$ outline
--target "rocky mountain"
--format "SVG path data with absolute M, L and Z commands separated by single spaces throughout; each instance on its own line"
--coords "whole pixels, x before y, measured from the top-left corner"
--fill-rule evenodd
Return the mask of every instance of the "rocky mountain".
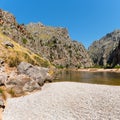
M 46 26 L 40 23 L 34 24 L 36 23 L 32 23 L 28 25 L 20 24 L 17 23 L 14 16 L 8 12 L 1 10 L 0 11 L 0 28 L 3 33 L 4 34 L 8 36 L 23 46 L 26 47 L 39 55 L 43 56 L 44 58 L 48 60 L 54 65 L 57 67 L 63 68 L 64 67 L 78 67 L 76 68 L 84 67 L 88 67 L 92 66 L 92 63 L 90 58 L 86 50 L 82 44 L 72 40 L 71 39 L 66 28 Z
M 20 62 L 24 61 L 25 62 L 32 63 L 30 64 L 37 65 L 46 67 L 50 67 L 51 65 L 49 61 L 43 58 L 39 55 L 35 54 L 28 49 L 21 46 L 13 40 L 5 35 L 2 34 L 0 29 L 0 59 L 1 63 L 3 61 L 11 67 L 13 67 L 17 66 Z
M 89 54 L 93 61 L 95 65 L 105 66 L 114 67 L 114 66 L 119 64 L 120 66 L 120 30 L 116 30 L 112 32 L 107 34 L 99 40 L 94 42 L 93 43 L 89 48 Z
M 31 45 L 35 47 L 33 48 L 36 48 L 36 52 L 38 51 L 39 54 L 42 54 L 43 52 L 44 57 L 50 60 L 50 62 L 54 64 L 55 66 L 60 67 L 79 67 L 77 68 L 84 67 L 90 67 L 92 65 L 91 60 L 88 55 L 86 50 L 85 50 L 84 46 L 76 41 L 72 41 L 70 37 L 66 28 L 55 27 L 45 26 L 42 24 L 40 23 L 36 24 L 32 23 L 28 25 L 27 24 L 26 29 L 34 36 L 35 42 Z

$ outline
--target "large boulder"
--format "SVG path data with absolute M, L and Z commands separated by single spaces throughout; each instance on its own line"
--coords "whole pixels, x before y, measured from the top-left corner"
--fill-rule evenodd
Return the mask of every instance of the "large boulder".
M 14 96 L 20 96 L 26 93 L 27 92 L 32 92 L 32 91 L 41 89 L 41 88 L 37 82 L 32 79 L 28 76 L 23 74 L 19 74 L 21 75 L 17 75 L 13 77 L 10 77 L 6 83 L 6 86 L 10 94 L 12 94 Z
M 23 62 L 21 62 L 18 66 L 17 68 L 19 73 L 22 74 L 28 75 L 29 77 L 33 79 L 41 86 L 47 81 L 50 81 L 51 83 L 51 79 L 52 79 L 49 73 L 49 69 L 47 68 L 42 67 L 34 66 L 29 63 Z

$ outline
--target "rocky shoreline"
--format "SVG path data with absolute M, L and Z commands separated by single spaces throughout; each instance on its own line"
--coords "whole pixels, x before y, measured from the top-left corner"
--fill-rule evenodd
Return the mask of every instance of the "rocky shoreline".
M 0 63 L 0 120 L 1 120 L 2 114 L 6 106 L 6 100 L 9 98 L 24 96 L 35 91 L 41 90 L 41 88 L 44 84 L 46 82 L 51 82 L 53 78 L 49 68 L 46 68 L 37 66 L 33 66 L 32 64 L 24 62 L 21 62 L 17 67 L 10 67 L 6 64 L 3 61 L 1 65 Z
M 99 105 L 98 101 L 103 102 L 103 106 L 101 102 L 101 104 L 106 110 L 105 102 L 107 104 L 106 100 L 113 99 L 115 99 L 113 101 L 109 103 L 108 108 L 109 106 L 112 112 L 113 103 L 118 101 L 116 100 L 120 100 L 120 95 L 115 93 L 120 92 L 120 88 L 119 86 L 97 85 L 80 83 L 68 82 L 61 82 L 57 83 L 45 84 L 43 87 L 42 85 L 47 81 L 51 82 L 52 80 L 51 76 L 50 76 L 48 68 L 41 68 L 37 66 L 34 66 L 28 63 L 22 62 L 22 63 L 18 65 L 17 70 L 16 69 L 10 70 L 5 71 L 9 76 L 8 76 L 7 80 L 3 81 L 0 81 L 1 83 L 5 85 L 7 89 L 5 89 L 6 100 L 5 100 L 1 97 L 3 101 L 2 105 L 6 106 L 5 107 L 0 109 L 0 115 L 4 114 L 3 115 L 3 119 L 2 119 L 2 115 L 0 120 L 9 120 L 9 119 L 14 120 L 24 120 L 28 118 L 23 114 L 29 111 L 24 107 L 25 106 L 30 107 L 29 106 L 29 105 L 34 108 L 28 108 L 34 113 L 36 110 L 37 114 L 36 112 L 36 118 L 32 112 L 30 118 L 37 120 L 56 120 L 56 115 L 54 118 L 53 111 L 49 113 L 45 113 L 47 112 L 43 110 L 45 109 L 49 109 L 50 110 L 55 109 L 56 113 L 58 114 L 59 118 L 58 120 L 76 120 L 80 119 L 82 120 L 87 119 L 88 116 L 90 116 L 89 118 L 93 120 L 93 116 L 96 117 L 95 120 L 99 119 L 100 116 L 103 116 L 106 120 L 110 118 L 101 111 L 97 111 L 94 116 L 94 111 L 92 116 L 90 112 L 91 111 L 102 109 L 101 107 L 99 108 L 94 108 L 94 106 L 91 102 L 92 101 L 96 102 L 95 106 L 99 106 Z M 77 71 L 94 72 L 120 72 L 120 69 L 103 69 L 93 68 L 90 68 L 86 69 L 78 69 Z M 83 107 L 80 103 L 76 102 L 76 99 L 80 99 L 78 100 L 81 101 L 87 105 Z M 68 100 L 72 99 L 73 100 L 69 103 L 68 101 L 68 104 L 74 104 L 71 106 L 66 104 L 68 98 Z M 35 103 L 35 106 L 34 103 L 35 99 L 38 99 L 40 103 Z M 66 96 L 66 101 L 62 101 L 58 101 L 65 98 L 63 97 Z M 68 110 L 69 117 L 64 116 L 67 112 Z M 113 118 L 111 114 L 107 111 L 110 116 L 111 120 Z M 74 105 L 77 106 L 77 103 L 80 108 L 75 108 Z M 7 93 L 9 88 L 9 90 L 13 90 L 13 94 L 12 91 L 8 93 Z M 26 99 L 30 102 L 28 106 Z M 117 118 L 119 118 L 116 112 L 115 116 Z M 105 101 L 101 99 L 101 95 L 105 100 Z M 74 111 L 73 108 L 78 109 L 77 111 Z M 66 112 L 66 106 L 69 106 Z M 82 113 L 79 109 L 82 107 Z M 110 94 L 111 98 L 106 95 Z M 61 110 L 61 106 L 63 106 L 62 111 Z M 11 112 L 16 111 L 18 112 L 13 113 Z M 90 98 L 85 97 L 88 95 Z M 90 104 L 86 104 L 87 101 Z M 20 104 L 24 103 L 24 106 Z M 4 72 L 5 69 L 3 69 L 3 73 Z M 86 101 L 85 98 L 89 100 Z M 65 102 L 65 107 L 63 103 Z M 42 104 L 42 109 L 40 105 Z M 23 111 L 21 107 L 21 105 L 23 108 Z M 41 110 L 38 110 L 38 106 L 39 108 Z M 117 108 L 115 108 L 116 111 L 117 112 Z M 77 113 L 79 113 L 80 111 L 81 115 Z M 20 96 L 17 98 L 14 97 Z M 101 90 L 100 94 L 99 90 Z M 14 98 L 12 98 L 12 94 Z M 46 103 L 44 102 L 42 101 L 46 101 Z M 53 107 L 57 106 L 57 108 Z M 97 99 L 99 98 L 102 100 Z M 18 103 L 19 105 L 17 108 Z M 61 113 L 63 113 L 63 116 L 62 115 Z M 9 115 L 12 114 L 13 116 Z M 39 114 L 42 116 L 37 115 Z M 18 109 L 19 107 L 20 111 Z M 88 114 L 85 113 L 88 112 Z M 82 92 L 83 94 L 80 93 Z M 74 96 L 73 98 L 71 97 Z M 75 97 L 77 96 L 78 98 Z M 56 105 L 59 104 L 61 105 Z M 85 110 L 88 109 L 87 111 Z M 23 116 L 20 115 L 22 114 Z
M 110 69 L 98 68 L 84 68 L 76 69 L 72 68 L 74 69 L 59 69 L 57 70 L 59 74 L 59 71 L 64 71 L 62 70 L 70 71 L 74 71 L 87 72 L 113 72 L 120 73 L 120 68 L 114 68 Z

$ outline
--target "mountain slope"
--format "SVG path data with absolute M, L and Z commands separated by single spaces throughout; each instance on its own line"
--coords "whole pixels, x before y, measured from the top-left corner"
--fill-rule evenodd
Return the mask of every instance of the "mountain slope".
M 53 64 L 57 67 L 79 67 L 77 68 L 84 67 L 88 67 L 92 66 L 92 63 L 90 58 L 88 54 L 83 45 L 75 41 L 72 41 L 69 36 L 68 33 L 68 32 L 65 28 L 55 27 L 44 26 L 44 25 L 39 23 L 37 24 L 30 24 L 26 26 L 23 24 L 18 24 L 15 19 L 15 17 L 11 14 L 5 11 L 0 10 L 0 27 L 3 33 L 11 38 L 17 42 L 21 45 L 27 48 L 49 60 Z
M 118 53 L 120 49 L 117 48 L 119 48 L 120 34 L 120 30 L 116 30 L 112 32 L 107 34 L 99 40 L 94 42 L 93 43 L 89 48 L 89 52 L 90 56 L 92 59 L 94 63 L 94 64 L 104 66 L 108 65 L 109 67 L 109 64 L 112 68 L 113 67 L 118 64 L 120 64 L 119 60 L 118 59 Z
M 91 60 L 88 55 L 86 50 L 85 50 L 84 46 L 76 41 L 72 41 L 69 36 L 67 29 L 59 27 L 55 27 L 45 26 L 44 25 L 39 23 L 37 24 L 32 23 L 28 25 L 27 26 L 27 30 L 34 36 L 35 42 L 31 45 L 36 47 L 35 48 L 40 52 L 41 55 L 43 53 L 45 57 L 49 59 L 54 65 L 64 67 L 90 67 L 92 65 Z
M 51 66 L 50 65 L 49 61 L 48 61 L 44 59 L 40 56 L 35 54 L 29 50 L 21 46 L 17 43 L 8 37 L 2 34 L 0 30 L 0 60 L 2 60 L 9 64 L 9 66 L 13 67 L 18 65 L 19 63 L 23 61 L 26 62 L 33 63 L 31 64 L 38 65 L 47 67 Z

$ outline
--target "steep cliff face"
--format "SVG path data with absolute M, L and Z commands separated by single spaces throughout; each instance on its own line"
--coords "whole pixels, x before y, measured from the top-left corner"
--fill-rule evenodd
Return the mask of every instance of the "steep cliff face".
M 0 10 L 0 50 L 1 48 L 0 55 L 0 60 L 2 59 L 6 62 L 11 66 L 17 66 L 20 62 L 24 61 L 37 65 L 43 66 L 45 67 L 49 67 L 51 65 L 49 61 L 43 58 L 42 56 L 34 54 L 34 53 L 27 49 L 19 45 L 22 44 L 23 44 L 24 41 L 22 41 L 27 39 L 25 38 L 28 38 L 29 33 L 26 31 L 24 26 L 23 25 L 19 25 L 16 21 L 14 16 L 11 14 L 5 11 Z M 16 43 L 15 41 L 19 42 L 21 44 Z
M 51 63 L 58 67 L 88 67 L 92 66 L 92 63 L 90 58 L 88 54 L 83 45 L 75 41 L 72 41 L 69 36 L 67 29 L 59 27 L 52 27 L 46 26 L 40 23 L 36 24 L 34 24 L 32 23 L 26 26 L 23 24 L 21 25 L 16 22 L 15 17 L 11 14 L 7 12 L 0 10 L 0 28 L 3 33 L 11 38 L 23 46 L 28 48 L 34 52 L 42 56 L 46 59 L 50 60 Z
M 48 59 L 55 65 L 61 67 L 90 67 L 92 65 L 91 60 L 88 55 L 87 51 L 85 50 L 84 46 L 76 41 L 72 41 L 69 36 L 67 29 L 58 27 L 53 27 L 45 26 L 40 23 L 36 24 L 30 23 L 32 24 L 30 24 L 26 26 L 27 30 L 31 33 L 35 40 L 32 45 L 36 48 L 36 52 L 37 50 L 40 54 L 44 53 L 42 54 Z
M 116 65 L 120 66 L 120 41 L 119 39 L 119 44 L 118 45 L 113 51 L 113 53 L 112 51 L 109 57 L 108 63 L 111 67 L 115 67 Z
M 119 47 L 120 35 L 120 30 L 116 30 L 111 33 L 109 33 L 105 36 L 99 40 L 94 42 L 93 43 L 89 48 L 89 54 L 92 59 L 94 63 L 94 64 L 103 66 L 110 65 L 112 67 L 118 64 L 120 64 L 119 57 L 119 49 L 120 51 Z

